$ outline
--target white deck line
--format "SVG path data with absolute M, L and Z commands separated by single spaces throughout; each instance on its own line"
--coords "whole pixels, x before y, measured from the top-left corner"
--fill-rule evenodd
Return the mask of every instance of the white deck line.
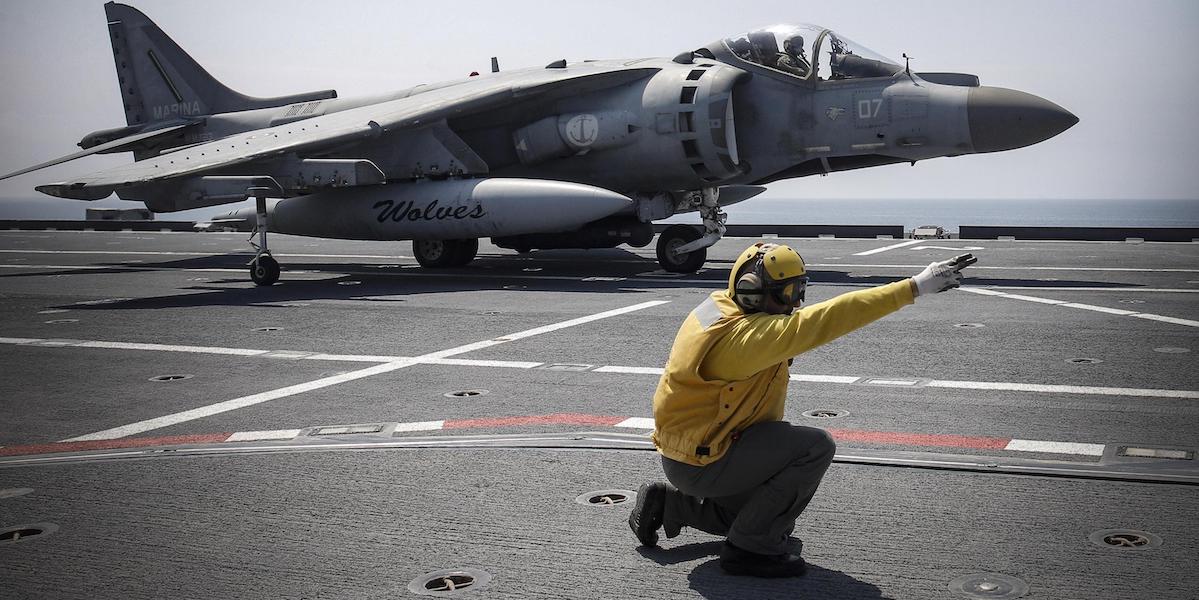
M 418 362 L 425 364 L 456 366 L 487 367 L 525 369 L 531 369 L 541 366 L 546 363 L 526 361 L 487 360 L 469 359 L 442 358 L 435 359 L 422 359 Z
M 0 337 L 0 344 L 6 344 L 19 345 L 30 344 L 43 341 L 41 338 L 20 338 Z
M 1066 303 L 1058 305 L 1067 308 L 1073 308 L 1098 312 L 1120 316 L 1125 316 L 1139 314 L 1135 311 L 1130 311 L 1122 309 L 1117 309 L 1079 303 Z
M 969 271 L 986 270 L 1017 271 L 1037 270 L 1044 271 L 1083 271 L 1106 272 L 1199 273 L 1199 269 L 1147 268 L 1089 267 L 1061 267 L 1039 266 L 1001 266 L 971 265 Z M 924 269 L 928 264 L 859 264 L 837 263 L 809 263 L 807 267 L 842 267 Z
M 795 381 L 819 383 L 828 383 L 851 384 L 856 382 L 863 378 L 851 376 L 812 375 L 798 374 L 790 374 L 790 380 Z
M 264 350 L 178 345 L 98 341 L 83 341 L 75 347 L 135 350 L 145 350 L 163 352 L 175 352 L 251 356 L 267 354 L 272 351 Z
M 655 421 L 653 418 L 637 417 L 631 417 L 617 424 L 614 427 L 647 429 L 655 429 Z
M 1067 308 L 1071 308 L 1122 316 L 1127 316 L 1192 327 L 1199 327 L 1199 321 L 1131 311 L 1098 306 L 1039 297 L 1006 293 L 991 289 L 964 287 L 961 291 L 982 295 L 1001 297 L 1018 300 L 1055 305 Z
M 98 249 L 94 250 L 40 250 L 0 249 L 0 254 L 51 254 L 62 255 L 66 254 L 79 255 L 98 255 L 169 256 L 202 256 L 227 255 L 253 257 L 253 252 L 241 251 L 230 254 L 218 251 L 202 252 L 180 251 L 127 251 Z M 296 253 L 271 253 L 275 256 L 301 258 L 343 258 L 350 259 L 415 260 L 414 256 L 393 255 L 316 254 Z
M 854 253 L 853 256 L 866 256 L 881 253 L 890 250 L 925 242 L 925 240 L 909 240 L 907 241 L 895 244 L 884 247 L 857 253 Z
M 438 420 L 436 421 L 412 422 L 404 423 L 400 423 L 395 427 L 394 432 L 429 431 L 443 429 L 445 420 Z
M 1180 288 L 1156 288 L 1122 287 L 1055 287 L 1033 286 L 991 286 L 992 290 L 1016 290 L 1050 292 L 1099 292 L 1128 293 L 1199 293 L 1199 288 L 1192 289 Z
M 237 398 L 198 408 L 167 415 L 68 439 L 61 441 L 70 442 L 116 439 L 211 416 L 222 413 L 355 380 L 389 372 L 410 366 L 415 363 L 411 361 L 396 361 L 278 389 Z
M 298 436 L 303 431 L 300 429 L 292 429 L 290 430 L 252 431 L 235 433 L 228 437 L 224 442 L 268 441 L 275 440 L 289 440 Z
M 403 359 L 283 388 L 246 396 L 190 410 L 163 416 L 64 440 L 68 442 L 115 439 L 210 416 L 359 379 L 389 372 L 419 364 L 421 360 L 444 358 L 503 343 L 559 330 L 570 327 L 669 303 L 669 301 L 651 301 L 519 332 L 484 342 L 465 345 L 424 355 L 410 359 Z
M 929 380 L 923 387 L 1063 394 L 1192 399 L 1199 399 L 1199 391 L 1153 388 L 1137 388 L 1002 382 L 950 380 Z M 34 338 L 0 337 L 0 345 L 34 345 L 38 347 L 75 347 L 153 351 L 190 352 L 205 354 L 223 354 L 249 356 L 266 356 L 270 351 L 232 348 L 111 342 L 54 340 Z M 355 362 L 395 363 L 399 362 L 450 366 L 531 369 L 546 363 L 527 361 L 477 360 L 469 359 L 324 354 L 313 354 L 302 359 Z M 807 374 L 790 374 L 790 381 L 836 384 L 854 384 L 869 378 L 858 376 Z M 607 365 L 594 368 L 589 372 L 630 374 L 660 376 L 664 370 L 658 367 Z M 1151 319 L 1152 315 L 1131 315 Z M 904 384 L 922 378 L 902 380 Z
M 341 361 L 352 362 L 371 362 L 375 363 L 390 362 L 400 360 L 408 357 L 403 357 L 379 355 L 346 355 L 334 354 L 318 353 L 303 357 L 303 359 L 308 360 Z
M 664 368 L 646 367 L 608 366 L 602 366 L 591 370 L 592 372 L 609 373 L 624 373 L 633 374 L 656 375 L 662 375 Z
M 119 264 L 99 266 L 93 265 L 30 265 L 0 264 L 0 268 L 27 269 L 51 269 L 74 270 L 123 270 L 146 271 L 164 271 L 230 273 L 243 273 L 247 269 L 217 268 L 182 268 L 166 266 L 147 266 L 143 263 L 140 264 Z M 288 271 L 289 274 L 299 273 L 296 271 Z M 327 275 L 332 275 L 332 273 L 321 273 Z
M 1159 315 L 1146 313 L 1136 313 L 1138 314 L 1129 315 L 1138 318 L 1163 322 L 1194 327 L 1199 327 L 1199 321 L 1190 320 Z
M 1199 391 L 1144 388 L 1133 388 L 1019 383 L 1009 382 L 990 382 L 947 380 L 931 380 L 924 387 L 941 388 L 986 390 L 1065 394 L 1123 396 L 1194 399 L 1199 399 Z
M 1016 451 L 1068 454 L 1092 456 L 1102 456 L 1106 446 L 1101 444 L 1066 442 L 1042 441 L 1034 440 L 1012 439 L 1005 448 L 1005 450 Z
M 972 265 L 969 270 L 1034 271 L 1132 272 L 1167 273 L 1199 273 L 1199 269 L 1163 268 L 1051 266 L 1002 266 Z M 15 254 L 140 255 L 216 256 L 225 254 L 218 251 L 208 252 L 178 252 L 79 250 L 68 251 L 26 250 L 16 250 L 2 249 L 0 253 Z M 275 256 L 299 258 L 362 259 L 393 260 L 414 260 L 413 257 L 398 255 L 355 255 L 276 253 Z M 808 267 L 898 268 L 907 269 L 922 269 L 928 265 L 921 264 L 867 264 L 845 263 L 807 263 Z M 82 268 L 89 265 L 24 265 L 0 264 L 0 267 L 19 268 Z M 903 243 L 856 254 L 854 256 L 865 255 L 914 244 L 908 241 Z M 1038 287 L 997 286 L 1012 289 L 1042 289 Z M 1101 291 L 1112 288 L 1070 288 L 1091 291 Z M 615 262 L 640 264 L 644 261 L 624 260 Z M 234 256 L 253 257 L 252 253 L 234 253 Z M 497 257 L 516 258 L 509 255 L 491 254 Z M 92 266 L 97 269 L 114 268 L 109 266 Z M 127 269 L 138 265 L 118 265 Z M 432 273 L 421 273 L 430 276 L 439 276 Z M 538 258 L 542 262 L 554 260 Z M 601 281 L 607 278 L 593 278 Z M 164 270 L 170 267 L 157 267 Z M 562 279 L 571 279 L 563 275 Z

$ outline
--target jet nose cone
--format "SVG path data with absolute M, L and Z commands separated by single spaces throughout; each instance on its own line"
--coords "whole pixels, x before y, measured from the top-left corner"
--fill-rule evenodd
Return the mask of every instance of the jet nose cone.
M 1048 139 L 1066 130 L 1078 122 L 1078 118 L 1067 110 L 1041 97 L 1015 90 L 985 86 L 970 89 L 967 102 L 967 113 L 973 146 L 976 153 L 1004 151 L 1031 145 Z

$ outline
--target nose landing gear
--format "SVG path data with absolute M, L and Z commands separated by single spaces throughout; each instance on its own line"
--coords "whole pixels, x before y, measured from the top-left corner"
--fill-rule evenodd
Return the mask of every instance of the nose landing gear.
M 706 188 L 688 194 L 687 199 L 699 212 L 704 225 L 703 235 L 693 227 L 682 225 L 672 225 L 660 234 L 657 245 L 657 258 L 663 269 L 669 272 L 680 273 L 694 273 L 702 267 L 706 259 L 706 249 L 719 241 L 726 231 L 725 222 L 727 217 L 718 204 L 719 188 Z

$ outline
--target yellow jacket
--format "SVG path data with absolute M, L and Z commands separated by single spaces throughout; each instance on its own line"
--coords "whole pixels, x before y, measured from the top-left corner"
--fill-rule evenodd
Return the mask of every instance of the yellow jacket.
M 914 299 L 910 280 L 906 280 L 845 294 L 795 311 L 792 315 L 745 314 L 724 289 L 713 294 L 689 314 L 679 330 L 653 400 L 655 422 L 654 441 L 659 453 L 674 460 L 700 467 L 721 459 L 737 433 L 758 422 L 781 420 L 789 381 L 788 360 L 911 304 Z

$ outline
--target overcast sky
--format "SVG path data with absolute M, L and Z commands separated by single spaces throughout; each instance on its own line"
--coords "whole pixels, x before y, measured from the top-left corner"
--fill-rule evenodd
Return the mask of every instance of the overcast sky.
M 987 85 L 1018 89 L 1050 99 L 1078 115 L 1082 122 L 1062 135 L 1032 147 L 1004 153 L 950 158 L 772 183 L 770 197 L 855 198 L 1199 198 L 1194 138 L 1199 131 L 1199 83 L 1194 62 L 1199 58 L 1199 1 L 1064 0 L 827 2 L 771 1 L 501 1 L 416 2 L 281 0 L 144 0 L 134 3 L 216 77 L 240 92 L 263 97 L 335 87 L 342 97 L 371 94 L 488 70 L 490 56 L 498 55 L 502 68 L 540 66 L 557 59 L 671 56 L 738 32 L 783 22 L 821 23 L 893 59 L 905 52 L 914 57 L 914 70 L 975 73 Z M 125 125 L 101 0 L 0 0 L 0 174 L 75 151 L 77 141 L 90 131 Z M 0 198 L 37 197 L 32 186 L 129 162 L 130 154 L 91 157 L 0 182 Z

